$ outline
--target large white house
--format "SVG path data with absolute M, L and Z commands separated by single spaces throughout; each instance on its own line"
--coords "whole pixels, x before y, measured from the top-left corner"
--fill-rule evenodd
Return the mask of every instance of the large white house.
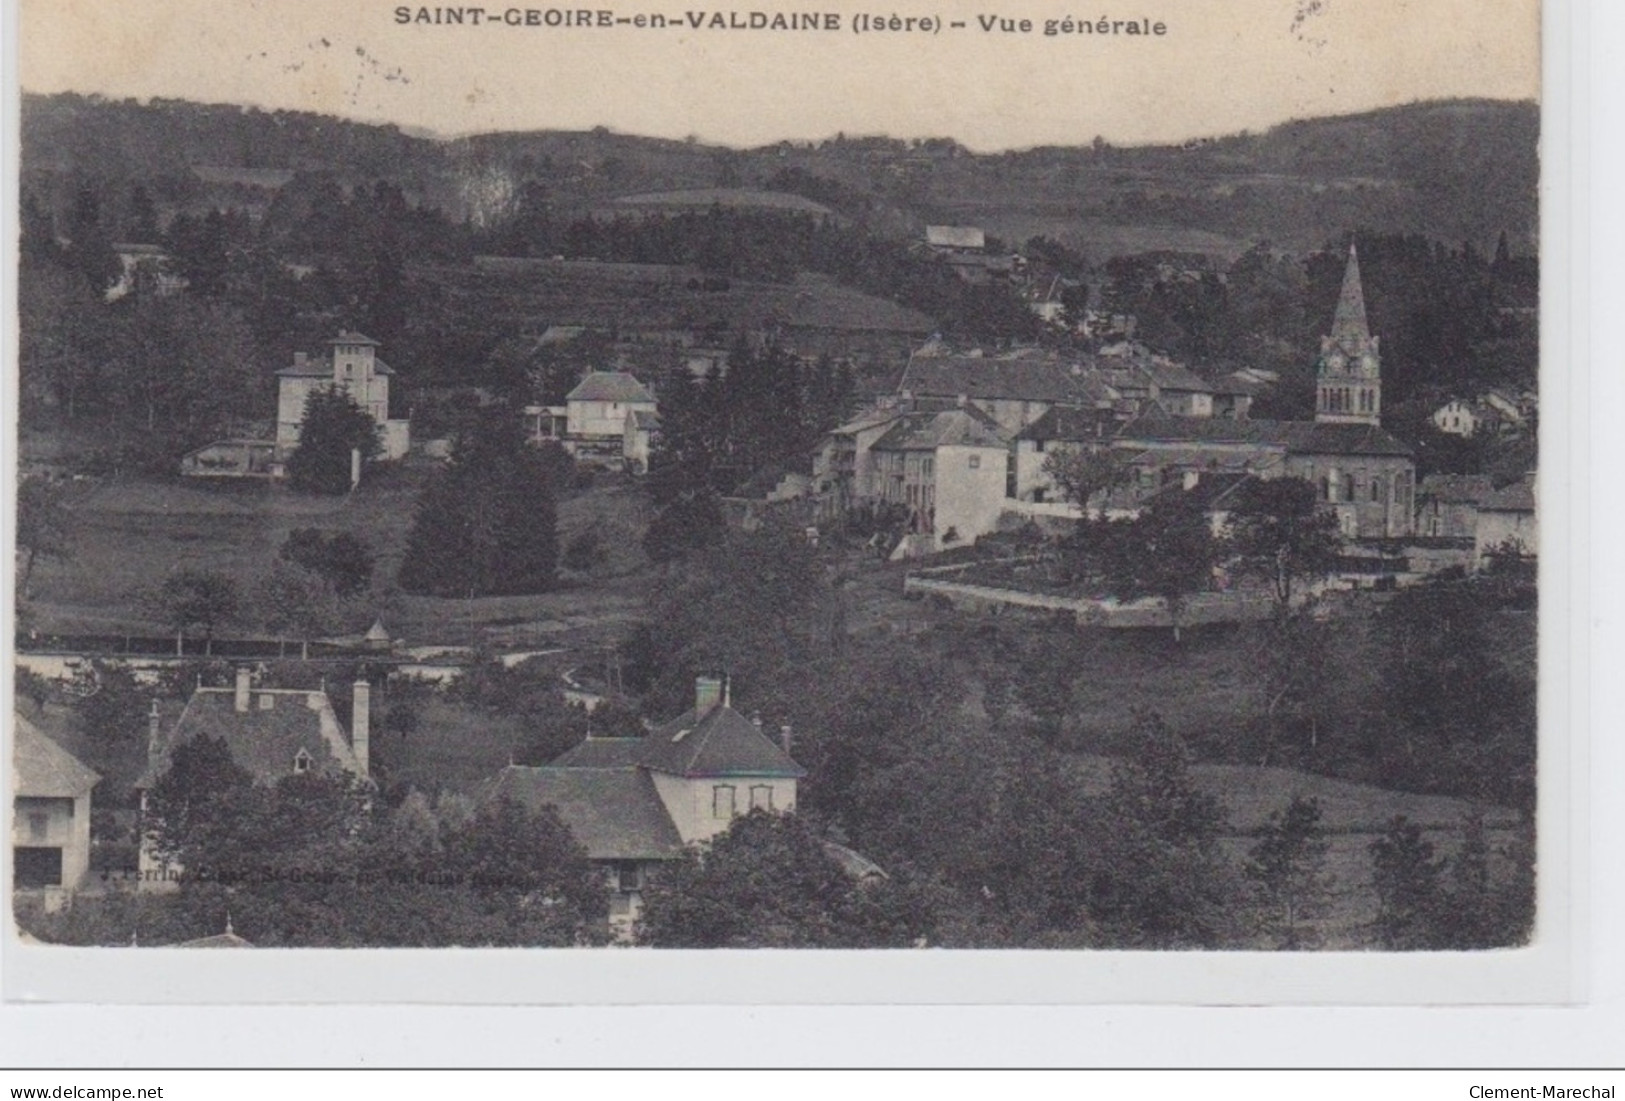
M 397 459 L 405 455 L 410 444 L 409 421 L 389 419 L 390 380 L 394 372 L 377 354 L 379 342 L 358 332 L 343 330 L 325 344 L 329 350 L 327 357 L 313 359 L 305 353 L 295 353 L 293 365 L 278 371 L 278 413 L 275 445 L 279 454 L 285 455 L 297 447 L 307 402 L 313 391 L 329 388 L 347 393 L 379 426 L 384 458 Z
M 723 680 L 703 676 L 696 681 L 695 707 L 638 738 L 589 738 L 544 767 L 510 765 L 482 787 L 481 799 L 510 798 L 533 809 L 551 805 L 594 861 L 605 868 L 613 888 L 611 922 L 624 932 L 638 916 L 646 873 L 660 863 L 678 858 L 688 844 L 709 841 L 752 809 L 786 813 L 795 809 L 798 780 L 807 774 L 789 755 L 786 731 L 776 740 L 730 706 Z

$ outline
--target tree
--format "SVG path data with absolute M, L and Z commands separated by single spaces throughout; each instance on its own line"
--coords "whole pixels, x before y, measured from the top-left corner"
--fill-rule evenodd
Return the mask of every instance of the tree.
M 370 585 L 376 557 L 365 541 L 349 532 L 327 532 L 312 527 L 292 530 L 279 549 L 278 555 L 281 560 L 294 565 L 327 583 L 339 598 L 348 599 L 364 593 Z
M 235 620 L 241 607 L 238 585 L 231 577 L 219 572 L 186 567 L 175 571 L 166 578 L 153 598 L 154 611 L 168 627 L 176 632 L 176 653 L 181 654 L 183 637 L 192 627 L 202 630 L 205 640 L 205 654 L 212 653 L 212 641 L 218 628 Z
M 1390 820 L 1384 833 L 1370 845 L 1374 884 L 1380 903 L 1375 929 L 1383 947 L 1395 950 L 1431 949 L 1439 946 L 1438 922 L 1443 901 L 1442 878 L 1445 863 L 1436 857 L 1434 845 L 1423 838 L 1420 827 L 1401 814 Z
M 1200 498 L 1195 492 L 1173 489 L 1154 497 L 1134 519 L 1108 522 L 1101 560 L 1101 572 L 1108 587 L 1121 601 L 1153 596 L 1161 600 L 1171 619 L 1176 643 L 1180 641 L 1183 615 L 1189 596 L 1207 590 L 1220 550 Z
M 573 939 L 586 926 L 600 924 L 608 909 L 607 885 L 583 849 L 550 806 L 534 810 L 505 797 L 482 804 L 466 823 L 448 831 L 444 847 L 445 869 L 458 873 L 466 884 L 500 905 L 513 921 L 541 922 L 558 934 Z
M 1044 461 L 1043 472 L 1056 486 L 1067 500 L 1077 505 L 1082 510 L 1085 520 L 1089 518 L 1091 506 L 1097 496 L 1124 484 L 1130 472 L 1110 448 L 1097 449 L 1081 447 L 1051 451 Z
M 652 946 L 690 948 L 907 947 L 931 932 L 934 922 L 925 908 L 898 897 L 900 890 L 889 881 L 857 881 L 844 870 L 810 826 L 795 814 L 777 815 L 758 809 L 734 821 L 729 830 L 656 873 L 643 896 L 644 907 L 637 931 L 638 942 Z
M 1242 636 L 1250 641 L 1249 673 L 1258 689 L 1263 704 L 1265 733 L 1260 765 L 1268 767 L 1284 732 L 1307 727 L 1307 746 L 1312 750 L 1319 746 L 1322 724 L 1347 711 L 1339 692 L 1348 692 L 1349 671 L 1336 650 L 1331 619 L 1319 615 L 1314 607 L 1308 605 L 1255 625 Z
M 1260 925 L 1264 931 L 1275 939 L 1278 947 L 1291 950 L 1312 946 L 1312 934 L 1304 922 L 1317 916 L 1331 888 L 1331 878 L 1323 871 L 1329 846 L 1321 826 L 1321 812 L 1317 799 L 1295 796 L 1283 811 L 1272 812 L 1249 856 L 1244 872 L 1256 890 L 1262 909 Z
M 1220 918 L 1233 902 L 1234 886 L 1217 842 L 1225 821 L 1225 810 L 1216 798 L 1198 790 L 1189 776 L 1190 748 L 1153 713 L 1141 713 L 1135 719 L 1136 752 L 1132 758 L 1114 764 L 1110 788 L 1101 804 L 1093 860 L 1090 866 L 1089 912 L 1120 941 L 1159 944 L 1211 944 L 1218 938 Z
M 351 489 L 352 453 L 358 450 L 364 463 L 382 452 L 378 426 L 371 415 L 360 407 L 347 391 L 328 387 L 312 391 L 307 400 L 297 447 L 287 460 L 287 475 L 291 486 L 301 492 L 334 495 L 346 493 Z
M 235 761 L 223 740 L 203 735 L 174 747 L 167 769 L 148 790 L 143 821 L 147 842 L 161 862 L 180 865 L 184 879 L 234 880 L 259 861 L 264 851 L 261 824 L 265 801 L 263 789 L 256 788 L 252 776 Z
M 254 594 L 254 602 L 260 621 L 279 639 L 279 657 L 283 638 L 291 636 L 301 642 L 301 657 L 308 660 L 310 639 L 332 625 L 338 601 L 329 584 L 319 577 L 277 561 L 259 581 Z
M 1300 478 L 1249 479 L 1241 484 L 1233 498 L 1225 536 L 1227 548 L 1237 558 L 1241 572 L 1262 578 L 1272 586 L 1278 619 L 1286 614 L 1292 603 L 1294 584 L 1323 578 L 1334 569 L 1341 546 L 1336 516 L 1319 506 L 1316 486 Z
M 525 443 L 520 418 L 500 404 L 485 411 L 454 440 L 451 459 L 422 490 L 397 581 L 406 592 L 456 598 L 539 593 L 554 587 L 558 557 L 554 476 L 543 457 Z
M 60 484 L 40 476 L 30 476 L 19 479 L 16 544 L 23 557 L 18 585 L 19 594 L 26 599 L 29 595 L 32 572 L 36 562 L 40 557 L 61 559 L 71 555 L 73 543 L 71 514 L 66 506 L 66 496 Z

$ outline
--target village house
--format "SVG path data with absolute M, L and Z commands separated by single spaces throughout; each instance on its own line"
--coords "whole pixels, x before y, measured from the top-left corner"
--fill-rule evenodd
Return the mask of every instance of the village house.
M 1475 534 L 1475 562 L 1481 567 L 1487 565 L 1496 554 L 1510 550 L 1524 557 L 1534 557 L 1538 554 L 1539 542 L 1537 507 L 1537 475 L 1531 472 L 1518 481 L 1490 494 L 1479 503 Z
M 342 331 L 326 343 L 329 350 L 326 358 L 311 359 L 305 352 L 295 353 L 293 365 L 278 371 L 278 411 L 275 443 L 279 454 L 285 456 L 297 447 L 307 402 L 312 392 L 328 388 L 346 393 L 378 424 L 384 459 L 402 459 L 410 446 L 410 421 L 390 419 L 390 380 L 395 372 L 377 356 L 379 342 L 358 332 Z
M 567 395 L 564 446 L 580 460 L 619 463 L 625 461 L 628 444 L 628 419 L 637 413 L 652 414 L 657 413 L 657 403 L 653 394 L 630 373 L 619 371 L 592 371 Z
M 21 714 L 14 714 L 12 866 L 16 890 L 71 891 L 82 885 L 88 873 L 90 856 L 91 792 L 100 777 Z
M 1479 429 L 1482 416 L 1477 403 L 1461 399 L 1453 399 L 1433 412 L 1432 419 L 1433 423 L 1441 432 L 1466 438 L 1474 436 Z
M 972 405 L 947 411 L 910 413 L 898 419 L 870 448 L 870 481 L 865 497 L 906 510 L 908 535 L 921 537 L 926 546 L 914 548 L 935 551 L 970 542 L 997 529 L 1009 473 L 1009 443 L 992 418 Z
M 364 679 L 353 684 L 350 731 L 345 730 L 325 689 L 279 689 L 255 685 L 250 668 L 238 667 L 232 687 L 197 687 L 174 724 L 165 732 L 156 700 L 149 718 L 148 766 L 136 785 L 145 812 L 148 792 L 167 771 L 176 748 L 202 735 L 223 741 L 236 764 L 246 770 L 256 782 L 272 785 L 282 778 L 309 773 L 320 775 L 346 774 L 361 780 L 369 779 L 371 687 Z M 144 843 L 139 858 L 139 876 L 142 887 L 173 885 L 181 870 L 165 862 Z
M 776 740 L 731 707 L 724 680 L 702 676 L 696 682 L 694 708 L 637 738 L 589 738 L 545 766 L 509 766 L 480 788 L 480 800 L 509 798 L 533 809 L 551 805 L 593 861 L 603 867 L 612 887 L 611 924 L 625 934 L 638 916 L 647 875 L 662 863 L 680 858 L 686 846 L 704 842 L 727 830 L 735 818 L 752 810 L 787 812 L 795 810 L 798 781 L 807 774 L 791 757 L 789 728 L 782 728 Z
M 1494 493 L 1494 487 L 1490 478 L 1484 475 L 1432 474 L 1422 479 L 1417 491 L 1416 535 L 1437 538 L 1474 539 L 1477 527 L 1479 506 Z

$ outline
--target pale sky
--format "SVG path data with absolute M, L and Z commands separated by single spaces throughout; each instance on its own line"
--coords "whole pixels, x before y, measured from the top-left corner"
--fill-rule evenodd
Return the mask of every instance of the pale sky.
M 506 27 L 496 6 L 496 26 L 398 25 L 395 0 L 21 0 L 20 83 L 29 92 L 79 91 L 120 98 L 160 96 L 322 112 L 451 134 L 511 129 L 608 127 L 621 132 L 749 145 L 850 134 L 953 137 L 978 150 L 1086 143 L 1097 135 L 1125 145 L 1261 129 L 1289 118 L 1340 114 L 1417 100 L 1450 97 L 1539 99 L 1539 0 L 1141 0 L 1126 8 L 1064 6 L 1064 0 L 822 0 L 741 0 L 736 7 L 701 7 L 703 0 L 590 0 L 617 17 L 694 12 L 823 12 L 840 14 L 839 31 Z M 1165 35 L 1044 35 L 1044 21 L 1104 17 L 1164 24 Z M 942 17 L 939 33 L 853 33 L 858 12 Z M 985 32 L 977 16 L 1033 20 L 1032 33 Z

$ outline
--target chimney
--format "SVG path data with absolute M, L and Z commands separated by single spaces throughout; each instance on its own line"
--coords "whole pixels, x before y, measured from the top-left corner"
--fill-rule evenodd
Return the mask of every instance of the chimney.
M 249 710 L 251 675 L 250 670 L 246 667 L 238 667 L 235 672 L 234 710 L 239 713 L 245 713 Z
M 352 752 L 359 766 L 360 776 L 364 777 L 369 774 L 370 724 L 370 684 L 364 679 L 358 679 L 353 686 L 353 699 L 351 733 Z
M 782 749 L 787 756 L 791 755 L 792 741 L 792 727 L 788 724 L 780 726 L 780 744 Z
M 721 679 L 713 676 L 701 676 L 696 679 L 695 712 L 697 719 L 708 713 L 721 702 L 723 683 Z

